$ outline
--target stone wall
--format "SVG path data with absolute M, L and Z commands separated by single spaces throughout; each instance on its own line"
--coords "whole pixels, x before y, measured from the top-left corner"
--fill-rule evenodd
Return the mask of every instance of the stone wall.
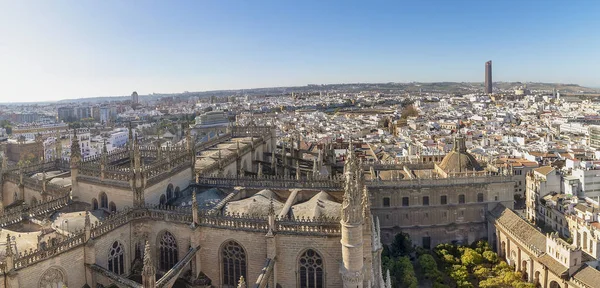
M 308 249 L 312 249 L 319 253 L 323 260 L 325 276 L 325 287 L 342 287 L 342 281 L 339 270 L 342 262 L 342 251 L 339 237 L 303 237 L 301 240 L 298 236 L 290 235 L 276 235 L 275 237 L 277 248 L 277 261 L 275 267 L 275 275 L 277 283 L 284 287 L 297 287 L 298 275 L 297 277 L 299 259 L 303 252 Z
M 264 233 L 258 233 L 203 227 L 199 227 L 195 232 L 196 241 L 201 245 L 201 249 L 198 254 L 201 255 L 200 266 L 200 271 L 204 272 L 212 281 L 212 285 L 219 287 L 222 282 L 221 275 L 222 265 L 221 248 L 223 244 L 230 240 L 234 240 L 243 247 L 246 253 L 247 263 L 247 283 L 253 283 L 258 277 L 267 257 L 267 253 L 266 238 Z M 295 287 L 293 286 L 282 286 L 285 287 Z
M 66 281 L 66 285 L 69 287 L 83 287 L 86 283 L 84 260 L 84 246 L 82 245 L 71 250 L 60 254 L 60 257 L 52 257 L 45 260 L 18 270 L 16 275 L 9 281 L 9 287 L 13 288 L 22 287 L 28 287 L 35 288 L 40 287 L 40 279 L 47 270 L 51 268 L 57 268 L 63 275 Z
M 108 203 L 113 202 L 116 204 L 117 211 L 122 210 L 126 207 L 133 207 L 133 193 L 130 189 L 118 188 L 113 186 L 96 184 L 95 183 L 81 182 L 81 180 L 78 184 L 78 192 L 73 194 L 78 196 L 75 200 L 80 201 L 91 204 L 93 199 L 97 199 L 99 208 L 101 204 L 100 197 L 100 193 L 105 192 L 108 198 Z
M 169 184 L 173 184 L 173 194 L 176 187 L 179 187 L 181 191 L 185 190 L 190 184 L 193 179 L 193 173 L 191 168 L 185 169 L 170 177 L 165 179 L 154 185 L 145 188 L 144 195 L 145 200 L 146 204 L 152 205 L 156 205 L 160 204 L 160 199 L 161 195 L 167 196 L 167 188 Z
M 499 183 L 488 183 L 468 184 L 449 186 L 420 186 L 396 188 L 392 187 L 370 187 L 373 215 L 379 217 L 381 223 L 382 241 L 387 244 L 391 243 L 396 233 L 403 231 L 408 232 L 416 245 L 422 245 L 423 237 L 431 237 L 431 248 L 440 243 L 448 243 L 453 241 L 470 242 L 487 237 L 486 220 L 486 213 L 500 203 L 508 207 L 513 207 L 513 182 L 501 182 Z M 464 203 L 460 203 L 460 195 L 464 195 Z M 442 196 L 446 196 L 446 204 L 442 204 Z M 478 198 L 478 194 L 482 194 L 483 198 Z M 405 199 L 409 199 L 406 206 Z

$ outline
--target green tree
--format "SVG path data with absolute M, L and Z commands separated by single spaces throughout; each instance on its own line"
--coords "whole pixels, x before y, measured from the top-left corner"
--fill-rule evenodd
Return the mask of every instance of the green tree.
M 481 254 L 480 254 L 476 251 L 470 248 L 465 248 L 462 255 L 460 259 L 462 264 L 468 267 L 472 267 L 479 264 L 483 262 L 483 258 Z
M 408 257 L 400 257 L 396 263 L 398 267 L 397 270 L 399 272 L 399 276 L 397 273 L 396 278 L 397 282 L 401 284 L 404 287 L 414 288 L 418 287 L 418 283 L 414 269 L 414 268 Z
M 499 260 L 498 257 L 497 253 L 496 253 L 492 251 L 484 251 L 482 255 L 485 260 L 489 263 L 492 264 L 496 264 L 498 261 Z
M 431 255 L 427 254 L 423 254 L 418 258 L 417 262 L 423 274 L 426 278 L 434 280 L 438 278 L 440 276 L 440 272 L 438 269 L 437 264 L 435 260 Z
M 462 283 L 468 280 L 469 275 L 467 267 L 466 267 L 462 265 L 453 265 L 450 270 L 450 276 L 457 284 Z
M 390 250 L 392 256 L 396 258 L 399 257 L 406 256 L 413 252 L 414 250 L 412 242 L 409 235 L 406 233 L 403 232 L 396 234 L 394 240 L 391 245 Z
M 475 276 L 479 279 L 485 279 L 489 277 L 492 273 L 491 269 L 480 265 L 481 266 L 478 266 L 474 267 L 473 271 L 473 275 Z

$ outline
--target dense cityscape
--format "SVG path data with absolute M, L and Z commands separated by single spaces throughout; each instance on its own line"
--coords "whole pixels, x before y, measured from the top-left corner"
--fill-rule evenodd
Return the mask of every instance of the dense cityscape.
M 503 287 L 597 287 L 600 276 L 600 104 L 596 90 L 572 84 L 493 82 L 491 61 L 487 61 L 483 83 L 391 83 L 322 85 L 151 95 L 70 100 L 40 104 L 7 104 L 0 107 L 2 150 L 0 238 L 3 287 Z

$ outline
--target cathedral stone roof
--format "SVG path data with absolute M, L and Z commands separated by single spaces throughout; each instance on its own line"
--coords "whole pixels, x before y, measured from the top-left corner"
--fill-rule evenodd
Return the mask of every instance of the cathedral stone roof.
M 600 278 L 600 271 L 592 267 L 585 265 L 577 271 L 575 273 L 572 277 L 590 287 L 594 287 L 597 285 L 598 281 Z
M 537 258 L 537 262 L 538 261 L 545 266 L 551 271 L 555 274 L 560 276 L 568 271 L 568 268 L 555 259 L 551 256 L 547 254 L 545 254 Z
M 470 154 L 467 151 L 465 143 L 465 139 L 461 137 L 456 137 L 454 141 L 454 145 L 453 150 L 446 155 L 443 159 L 439 165 L 439 167 L 448 173 L 456 172 L 460 172 L 479 171 L 483 170 L 475 158 Z
M 497 205 L 490 213 L 495 217 L 497 222 L 501 224 L 516 235 L 522 243 L 529 243 L 541 251 L 546 251 L 546 236 L 510 209 L 502 205 Z
M 236 201 L 229 202 L 225 208 L 225 213 L 238 213 L 243 214 L 254 215 L 267 216 L 269 212 L 270 203 L 273 198 L 273 203 L 275 214 L 282 210 L 283 204 L 279 197 L 271 190 L 263 190 L 250 197 Z
M 309 218 L 325 216 L 328 217 L 340 217 L 341 213 L 341 204 L 335 201 L 335 199 L 327 193 L 323 191 L 321 191 L 310 199 L 308 201 L 292 206 L 293 217 L 305 217 Z

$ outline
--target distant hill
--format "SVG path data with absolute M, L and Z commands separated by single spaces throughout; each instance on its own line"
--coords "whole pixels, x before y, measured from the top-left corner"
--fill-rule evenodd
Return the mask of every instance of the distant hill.
M 197 97 L 202 98 L 214 96 L 218 97 L 235 95 L 239 96 L 246 95 L 273 95 L 273 96 L 295 92 L 296 93 L 327 91 L 343 91 L 348 92 L 371 91 L 381 91 L 386 93 L 403 92 L 413 93 L 418 92 L 465 93 L 470 93 L 483 91 L 483 82 L 413 82 L 405 83 L 389 82 L 387 83 L 353 83 L 331 84 L 311 84 L 304 86 L 280 87 L 257 88 L 232 90 L 221 90 L 194 92 L 154 94 L 150 95 L 139 95 L 140 101 L 153 101 L 165 97 Z M 549 83 L 529 82 L 494 82 L 494 86 L 499 89 L 504 90 L 517 89 L 518 87 L 526 85 L 529 90 L 545 90 L 550 91 L 555 88 L 563 94 L 591 94 L 600 93 L 600 89 L 581 86 L 576 84 Z M 131 96 L 100 96 L 75 99 L 67 99 L 54 102 L 44 102 L 44 104 L 57 103 L 55 104 L 79 103 L 98 103 L 129 100 Z M 31 103 L 8 103 L 13 105 L 24 104 L 33 104 Z

